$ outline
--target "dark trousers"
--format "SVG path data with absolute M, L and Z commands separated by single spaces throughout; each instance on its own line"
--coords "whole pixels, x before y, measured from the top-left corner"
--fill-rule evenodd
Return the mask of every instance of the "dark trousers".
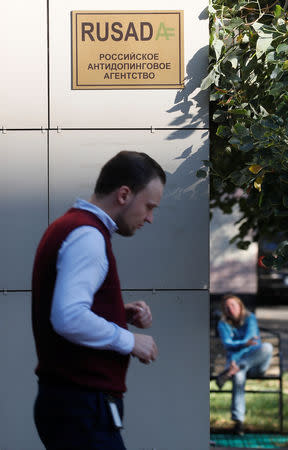
M 39 389 L 34 408 L 34 419 L 41 440 L 47 450 L 126 450 L 121 436 L 119 430 L 114 427 L 110 413 L 106 401 L 107 395 L 102 392 L 93 392 L 74 386 L 51 385 L 46 383 L 39 383 Z M 116 400 L 121 419 L 123 416 L 123 403 L 121 398 Z

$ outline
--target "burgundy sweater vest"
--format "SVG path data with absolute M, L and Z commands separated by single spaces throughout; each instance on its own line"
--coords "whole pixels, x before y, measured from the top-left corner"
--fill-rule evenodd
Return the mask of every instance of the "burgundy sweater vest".
M 59 335 L 53 330 L 50 320 L 51 305 L 56 277 L 56 264 L 58 252 L 63 242 L 70 232 L 78 227 L 86 225 L 96 227 L 104 236 L 109 267 L 107 276 L 99 290 L 95 294 L 91 310 L 96 314 L 127 329 L 126 317 L 115 260 L 112 250 L 109 231 L 101 221 L 91 212 L 73 208 L 50 225 L 42 238 L 38 247 L 34 263 L 32 286 L 32 321 L 38 359 L 38 364 L 36 372 L 40 379 L 52 382 L 76 384 L 87 388 L 120 394 L 126 391 L 125 378 L 129 360 L 129 355 L 122 355 L 114 351 L 93 349 L 88 347 L 72 343 Z

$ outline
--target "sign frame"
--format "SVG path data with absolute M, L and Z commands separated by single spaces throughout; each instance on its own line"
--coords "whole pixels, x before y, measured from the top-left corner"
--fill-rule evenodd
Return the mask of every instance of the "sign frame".
M 184 86 L 184 10 L 154 11 L 125 11 L 71 11 L 71 90 L 131 89 L 182 89 Z M 176 56 L 177 61 L 173 60 L 174 55 L 171 56 L 171 61 L 167 62 L 144 61 L 138 60 L 138 56 L 146 56 L 142 52 L 138 37 L 134 25 L 127 38 L 126 40 L 135 33 L 135 42 L 125 43 L 126 48 L 122 46 L 119 55 L 118 61 L 106 61 L 101 63 L 94 64 L 94 68 L 105 67 L 119 67 L 124 65 L 119 60 L 121 55 L 126 51 L 125 57 L 134 54 L 137 56 L 136 64 L 141 67 L 160 67 L 154 82 L 155 72 L 136 72 L 128 73 L 122 72 L 122 75 L 116 72 L 105 73 L 105 78 L 114 75 L 115 79 L 108 79 L 91 81 L 91 71 L 89 74 L 89 80 L 85 79 L 87 75 L 90 65 L 93 71 L 93 63 L 88 64 L 88 69 L 84 69 L 83 59 L 87 65 L 87 58 L 84 54 L 83 49 L 83 43 L 81 48 L 79 26 L 79 22 L 81 16 L 115 17 L 124 16 L 132 18 L 134 15 L 139 19 L 142 17 L 147 20 L 147 16 L 151 17 L 156 15 L 162 19 L 174 15 L 173 20 L 177 25 L 176 36 L 167 30 L 175 30 L 164 25 L 164 36 L 167 32 L 169 42 L 169 35 L 175 37 L 176 43 L 174 53 Z M 84 23 L 91 28 L 84 32 L 89 35 L 91 41 L 96 41 L 92 34 L 92 23 Z M 166 52 L 164 58 L 170 57 L 171 46 L 166 48 L 163 46 Z M 160 57 L 156 48 L 156 53 L 148 53 L 148 56 Z M 116 75 L 130 78 L 117 80 Z M 163 80 L 163 76 L 165 77 L 170 76 L 169 80 Z M 171 77 L 169 71 L 173 65 L 173 69 Z M 113 56 L 117 57 L 117 49 Z M 143 77 L 138 80 L 134 78 L 141 77 L 141 73 Z M 83 26 L 82 28 L 82 42 L 83 40 Z M 133 66 L 132 61 L 130 61 L 131 68 Z M 151 83 L 151 75 L 154 77 Z M 123 31 L 115 30 L 119 33 Z M 128 65 L 129 61 L 124 64 Z M 144 24 L 148 22 L 140 22 Z

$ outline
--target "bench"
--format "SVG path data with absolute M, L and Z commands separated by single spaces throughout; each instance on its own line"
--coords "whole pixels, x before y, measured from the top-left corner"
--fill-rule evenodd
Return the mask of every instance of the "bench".
M 260 333 L 262 342 L 270 342 L 273 346 L 273 354 L 270 366 L 263 376 L 259 377 L 247 377 L 247 379 L 270 380 L 278 380 L 278 388 L 274 389 L 264 389 L 254 390 L 246 388 L 244 392 L 251 394 L 278 394 L 279 416 L 279 430 L 282 434 L 283 430 L 283 368 L 281 346 L 281 337 L 277 332 L 264 328 L 260 327 Z M 217 334 L 216 327 L 212 327 L 210 331 L 210 381 L 216 379 L 218 374 L 225 369 L 226 353 L 219 336 Z M 210 389 L 210 393 L 214 393 L 218 394 L 225 393 L 232 393 L 232 389 L 228 390 L 224 387 L 222 390 L 218 389 Z

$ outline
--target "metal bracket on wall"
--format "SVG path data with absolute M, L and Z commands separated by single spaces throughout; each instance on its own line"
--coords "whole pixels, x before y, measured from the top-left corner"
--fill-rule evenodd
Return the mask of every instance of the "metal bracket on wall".
M 6 295 L 4 296 L 8 295 L 8 290 L 7 289 L 3 289 L 3 295 Z
M 3 125 L 2 128 L 2 133 L 5 134 L 7 133 L 7 131 L 5 127 Z
M 57 126 L 57 133 L 61 133 L 61 128 Z
M 155 130 L 151 124 L 150 131 L 152 134 L 153 132 L 154 134 Z
M 46 130 L 42 125 L 41 128 L 41 133 L 44 134 Z

